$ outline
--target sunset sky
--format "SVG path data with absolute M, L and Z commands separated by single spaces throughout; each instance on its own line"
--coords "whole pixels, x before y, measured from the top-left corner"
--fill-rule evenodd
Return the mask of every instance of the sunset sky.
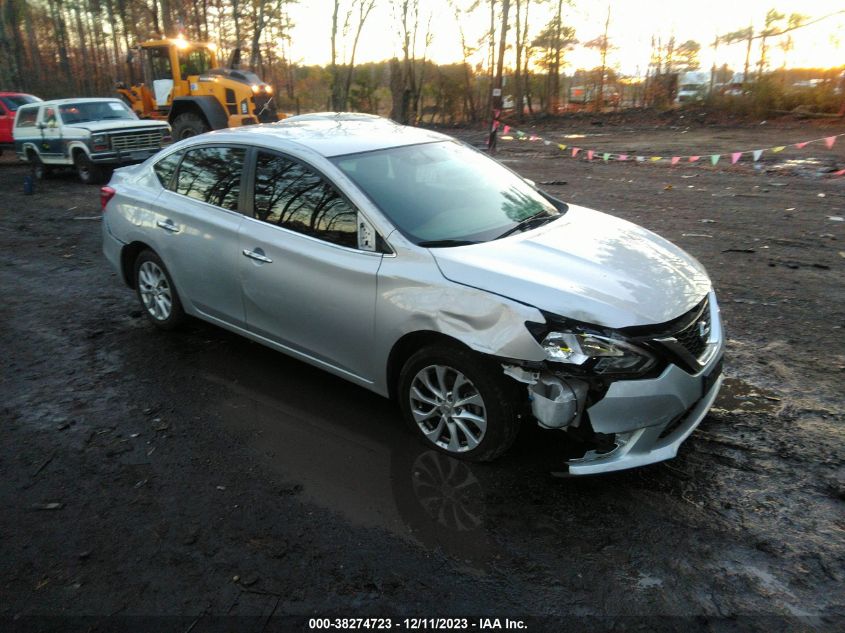
M 767 10 L 773 8 L 788 15 L 794 12 L 814 18 L 845 9 L 841 0 L 709 0 L 703 2 L 654 0 L 612 0 L 609 37 L 617 49 L 609 54 L 609 64 L 626 74 L 645 72 L 652 35 L 662 36 L 665 42 L 673 33 L 679 42 L 692 38 L 702 45 L 701 60 L 703 68 L 709 68 L 714 59 L 710 45 L 716 35 L 740 29 L 753 23 L 756 29 L 762 27 Z M 845 14 L 840 14 L 793 33 L 794 49 L 788 55 L 786 65 L 796 67 L 832 67 L 845 65 Z M 290 14 L 296 24 L 290 53 L 297 62 L 326 64 L 329 60 L 332 0 L 304 0 L 290 9 Z M 358 61 L 377 61 L 401 54 L 397 32 L 387 0 L 380 0 L 366 25 L 359 46 Z M 461 57 L 459 34 L 447 0 L 419 0 L 424 23 L 432 13 L 433 42 L 428 57 L 439 63 L 459 61 Z M 575 0 L 574 7 L 565 7 L 565 22 L 576 29 L 576 37 L 583 42 L 602 34 L 608 6 L 607 0 Z M 483 8 L 462 18 L 468 41 L 475 42 L 487 32 L 489 15 Z M 577 46 L 567 56 L 567 72 L 580 68 L 590 68 L 599 64 L 598 53 Z M 727 63 L 736 70 L 741 70 L 745 54 L 744 44 L 719 47 L 717 63 Z M 553 7 L 531 3 L 530 30 L 536 34 L 548 21 Z M 769 55 L 772 67 L 781 67 L 785 54 L 773 43 Z M 456 0 L 458 5 L 470 5 L 469 0 Z M 758 54 L 752 50 L 752 64 Z

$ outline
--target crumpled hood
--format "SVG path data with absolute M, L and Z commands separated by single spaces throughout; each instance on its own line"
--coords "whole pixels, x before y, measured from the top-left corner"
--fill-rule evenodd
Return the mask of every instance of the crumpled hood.
M 168 127 L 168 123 L 161 121 L 129 119 L 122 120 L 112 119 L 97 121 L 90 121 L 66 124 L 65 127 L 89 130 L 93 133 L 102 132 L 108 132 L 128 130 L 142 130 L 150 128 L 160 128 L 164 129 Z
M 711 282 L 701 264 L 672 243 L 637 225 L 587 208 L 570 205 L 567 213 L 559 219 L 535 230 L 482 244 L 451 248 L 436 248 L 431 251 L 444 276 L 449 280 L 495 293 L 558 315 L 584 322 L 614 328 L 663 323 L 681 315 L 694 307 L 711 288 Z

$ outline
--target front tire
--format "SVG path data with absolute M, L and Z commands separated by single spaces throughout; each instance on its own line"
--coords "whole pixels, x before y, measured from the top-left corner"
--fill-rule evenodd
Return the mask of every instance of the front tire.
M 179 297 L 168 271 L 159 256 L 151 250 L 145 250 L 140 253 L 135 262 L 134 271 L 134 277 L 136 293 L 144 313 L 153 325 L 162 330 L 172 330 L 180 326 L 184 321 L 186 317 Z
M 173 136 L 177 141 L 208 132 L 211 128 L 203 118 L 191 112 L 186 112 L 176 117 L 172 126 Z
M 496 364 L 477 353 L 457 346 L 433 345 L 420 350 L 408 360 L 400 373 L 398 395 L 404 418 L 413 431 L 427 444 L 454 457 L 475 461 L 491 461 L 507 451 L 514 442 L 519 428 L 518 409 L 519 395 L 515 385 L 508 381 Z
M 103 181 L 104 172 L 101 168 L 93 163 L 88 155 L 82 151 L 77 151 L 74 155 L 74 165 L 76 168 L 78 176 L 81 182 L 88 185 L 99 184 Z

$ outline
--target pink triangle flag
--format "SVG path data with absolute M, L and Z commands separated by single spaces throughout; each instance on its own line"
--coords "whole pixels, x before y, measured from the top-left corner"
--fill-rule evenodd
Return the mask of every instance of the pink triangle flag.
M 761 156 L 764 150 L 762 149 L 758 149 L 753 151 L 753 160 L 756 162 Z
M 673 166 L 677 165 L 680 161 L 680 157 L 678 156 L 673 156 L 670 161 L 672 166 Z
M 695 155 L 693 156 L 689 156 L 688 161 L 688 162 L 692 163 L 698 161 L 700 158 L 700 156 Z
M 540 140 L 540 137 L 537 136 L 532 134 L 529 138 L 529 141 L 535 141 Z
M 628 155 L 626 154 L 619 154 L 618 156 L 618 160 L 621 161 L 625 161 L 628 159 Z
M 579 152 L 581 148 L 577 147 L 573 147 L 571 151 L 571 154 L 573 158 L 576 157 Z
M 834 176 L 841 176 L 845 175 L 845 169 L 843 169 L 838 171 L 837 171 L 832 174 Z
M 824 139 L 826 147 L 830 150 L 832 148 L 835 142 L 836 138 L 836 136 L 829 136 Z
M 731 153 L 731 163 L 734 164 L 739 160 L 743 152 L 735 152 Z
M 799 149 L 803 148 L 810 142 L 808 141 L 804 142 L 797 143 L 796 142 L 795 147 Z
M 505 125 L 502 130 L 504 134 L 508 134 L 509 133 L 511 129 L 510 126 L 506 125 Z
M 594 155 L 594 150 L 587 150 L 587 156 L 588 160 L 592 160 Z

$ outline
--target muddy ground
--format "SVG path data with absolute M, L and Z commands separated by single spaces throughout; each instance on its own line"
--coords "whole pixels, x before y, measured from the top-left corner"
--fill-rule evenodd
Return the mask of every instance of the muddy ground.
M 845 385 L 845 179 L 823 175 L 845 165 L 845 138 L 830 150 L 818 145 L 764 157 L 762 165 L 678 166 L 577 161 L 540 142 L 500 142 L 499 159 L 559 197 L 640 223 L 676 242 L 702 261 L 715 281 L 728 331 L 727 381 L 716 407 L 671 462 L 615 475 L 583 479 L 556 478 L 566 446 L 557 433 L 524 428 L 513 451 L 493 465 L 466 464 L 429 451 L 404 430 L 393 404 L 316 369 L 200 322 L 175 335 L 154 331 L 100 254 L 98 189 L 80 185 L 70 174 L 42 183 L 32 198 L 21 194 L 25 170 L 6 153 L 0 160 L 0 505 L 0 627 L 7 630 L 305 630 L 308 616 L 392 617 L 396 629 L 405 617 L 531 617 L 529 630 L 841 630 L 845 625 L 845 468 L 843 389 Z M 555 142 L 579 133 L 579 144 L 601 151 L 701 154 L 778 145 L 845 131 L 794 124 L 737 129 L 598 126 L 585 119 L 564 127 L 535 130 Z M 464 138 L 479 143 L 484 133 L 463 131 Z

